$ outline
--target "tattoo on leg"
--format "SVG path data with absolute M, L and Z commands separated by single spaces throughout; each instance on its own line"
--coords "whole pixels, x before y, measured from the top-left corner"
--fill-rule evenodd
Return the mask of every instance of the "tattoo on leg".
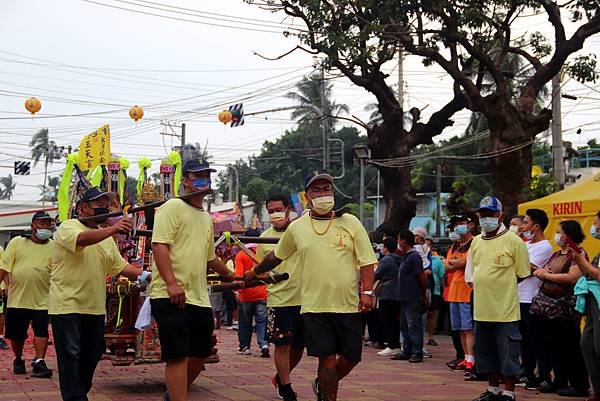
M 319 366 L 318 374 L 319 380 L 319 386 L 326 396 L 326 401 L 337 401 L 338 381 L 337 370 L 335 366 L 330 368 Z

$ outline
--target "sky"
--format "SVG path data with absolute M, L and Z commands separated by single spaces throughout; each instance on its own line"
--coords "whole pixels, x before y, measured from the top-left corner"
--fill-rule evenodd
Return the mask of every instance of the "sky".
M 294 126 L 288 110 L 246 117 L 244 127 L 231 128 L 218 122 L 217 113 L 232 104 L 243 102 L 245 112 L 259 112 L 293 104 L 283 96 L 293 90 L 296 83 L 313 71 L 316 60 L 309 54 L 297 51 L 278 61 L 267 61 L 255 53 L 274 58 L 297 45 L 296 38 L 282 35 L 284 29 L 302 28 L 300 23 L 239 0 L 202 1 L 182 0 L 92 0 L 23 1 L 3 0 L 0 4 L 0 80 L 0 176 L 11 174 L 13 161 L 30 159 L 29 140 L 40 128 L 48 128 L 52 139 L 60 146 L 78 146 L 84 135 L 108 123 L 111 129 L 111 151 L 131 161 L 129 175 L 138 176 L 137 160 L 145 155 L 154 161 L 150 172 L 158 171 L 160 161 L 180 139 L 160 134 L 171 131 L 160 122 L 186 123 L 187 143 L 200 143 L 213 156 L 212 161 L 217 167 L 260 152 L 263 141 L 276 139 Z M 424 68 L 417 57 L 409 56 L 404 61 L 405 108 L 416 107 L 423 109 L 423 120 L 451 99 L 452 80 L 438 67 Z M 563 100 L 563 137 L 579 146 L 597 135 L 600 124 L 596 110 L 600 105 L 600 82 L 584 86 L 566 76 L 562 92 L 578 96 L 577 101 Z M 352 115 L 368 120 L 365 106 L 376 101 L 373 96 L 344 78 L 335 78 L 333 94 L 336 102 L 347 104 Z M 16 176 L 15 200 L 30 201 L 37 199 L 41 190 L 35 187 L 43 182 L 43 163 L 39 163 L 29 176 Z M 514 33 L 530 30 L 548 31 L 549 22 L 534 16 L 520 19 Z M 469 111 L 463 111 L 454 116 L 456 124 L 435 139 L 439 140 L 461 134 L 469 119 Z M 42 100 L 42 110 L 32 118 L 24 108 L 24 102 L 30 95 Z M 597 34 L 586 45 L 581 54 L 600 53 L 600 38 Z M 128 117 L 128 109 L 134 105 L 142 106 L 146 114 L 136 123 Z M 389 83 L 397 83 L 397 63 L 395 59 L 382 68 L 390 74 Z M 49 169 L 51 176 L 61 175 L 65 160 L 58 160 Z M 140 8 L 139 4 L 154 8 Z M 123 9 L 142 11 L 134 13 Z

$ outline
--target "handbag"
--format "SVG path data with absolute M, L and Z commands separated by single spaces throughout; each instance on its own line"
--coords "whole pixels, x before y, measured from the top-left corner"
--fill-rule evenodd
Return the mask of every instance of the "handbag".
M 562 297 L 556 298 L 551 297 L 541 292 L 539 292 L 537 296 L 533 300 L 529 312 L 531 315 L 554 321 L 563 321 L 572 319 L 574 314 L 575 302 L 575 297 L 570 294 Z

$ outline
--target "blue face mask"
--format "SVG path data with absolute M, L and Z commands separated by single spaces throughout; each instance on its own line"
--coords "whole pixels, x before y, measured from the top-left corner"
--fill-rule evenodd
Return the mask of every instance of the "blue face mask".
M 193 180 L 192 184 L 195 189 L 197 189 L 206 187 L 210 188 L 211 184 L 211 179 L 209 178 L 197 178 Z
M 44 241 L 48 240 L 52 235 L 52 231 L 49 229 L 36 229 L 36 231 L 35 235 L 39 240 Z
M 468 233 L 468 226 L 465 224 L 461 225 L 457 225 L 454 229 L 454 232 L 459 235 L 464 235 Z

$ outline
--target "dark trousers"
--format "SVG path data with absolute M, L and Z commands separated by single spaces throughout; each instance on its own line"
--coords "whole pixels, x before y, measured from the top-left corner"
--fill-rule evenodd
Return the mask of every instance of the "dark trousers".
M 528 377 L 533 377 L 535 374 L 535 369 L 537 365 L 537 360 L 534 345 L 535 344 L 532 317 L 529 312 L 532 303 L 520 303 L 520 312 L 521 318 L 519 327 L 522 339 L 521 342 L 521 362 L 523 374 Z
M 51 321 L 57 358 L 61 394 L 63 401 L 87 401 L 87 393 L 91 390 L 94 371 L 106 348 L 103 335 L 104 327 L 104 315 L 74 314 L 65 314 L 63 315 L 51 315 Z
M 403 353 L 406 355 L 422 355 L 424 330 L 423 329 L 423 314 L 424 310 L 422 301 L 402 301 L 401 303 L 400 326 L 403 338 Z
M 383 344 L 385 341 L 384 328 L 381 321 L 379 312 L 377 307 L 366 313 L 361 313 L 363 325 L 363 336 L 365 327 L 368 329 L 368 340 L 376 344 Z
M 379 300 L 379 311 L 385 334 L 385 340 L 387 343 L 389 348 L 394 349 L 400 349 L 400 302 L 393 300 Z
M 593 390 L 596 395 L 600 395 L 600 310 L 594 294 L 588 294 L 586 298 L 586 321 L 581 340 L 581 347 Z
M 554 386 L 559 389 L 571 386 L 580 389 L 587 389 L 588 385 L 586 369 L 580 347 L 580 330 L 575 320 L 561 321 L 548 320 L 537 316 L 532 316 L 535 340 L 535 350 L 538 361 L 539 376 L 543 380 L 550 382 L 550 371 L 554 370 Z

